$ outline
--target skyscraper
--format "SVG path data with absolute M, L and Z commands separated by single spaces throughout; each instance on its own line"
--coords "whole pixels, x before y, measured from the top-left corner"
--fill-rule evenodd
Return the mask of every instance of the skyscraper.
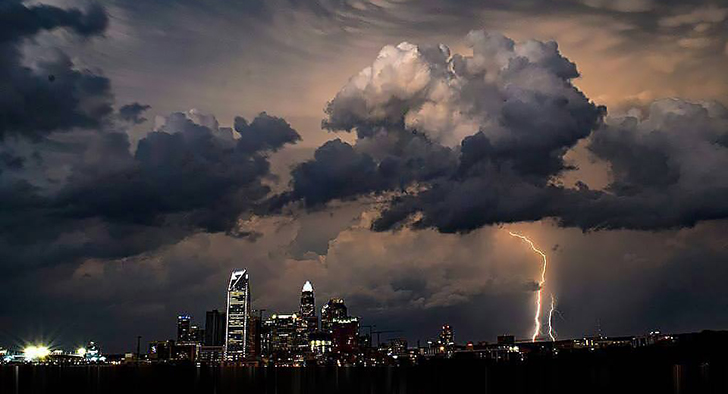
M 349 354 L 353 353 L 357 350 L 358 346 L 359 319 L 356 317 L 334 317 L 331 328 L 332 326 L 333 347 L 336 352 Z
M 205 346 L 220 346 L 224 345 L 225 337 L 225 331 L 226 327 L 225 322 L 225 313 L 216 309 L 211 311 L 206 311 L 205 338 Z
M 302 323 L 307 333 L 315 332 L 318 328 L 318 321 L 315 308 L 315 303 L 314 290 L 312 284 L 308 281 L 306 281 L 302 289 L 300 308 L 300 315 Z
M 249 324 L 251 309 L 251 303 L 249 283 L 249 277 L 246 269 L 238 270 L 232 272 L 227 293 L 227 302 L 225 338 L 225 359 L 229 361 L 243 361 L 249 354 L 248 348 L 249 336 Z
M 451 326 L 446 324 L 442 326 L 442 329 L 438 339 L 439 344 L 441 345 L 440 349 L 443 351 L 452 349 L 454 346 L 454 338 L 453 331 Z
M 183 314 L 178 316 L 177 325 L 177 343 L 186 343 L 192 341 L 191 323 L 191 319 L 189 315 Z
M 322 332 L 333 333 L 333 323 L 334 319 L 342 319 L 348 317 L 348 312 L 343 299 L 336 298 L 332 298 L 322 307 L 322 311 L 321 326 Z
M 316 314 L 314 292 L 313 287 L 309 281 L 306 281 L 302 289 L 300 304 L 300 311 L 296 329 L 296 338 L 295 342 L 298 354 L 304 354 L 310 351 L 309 340 L 311 334 L 317 331 L 318 327 L 318 322 Z

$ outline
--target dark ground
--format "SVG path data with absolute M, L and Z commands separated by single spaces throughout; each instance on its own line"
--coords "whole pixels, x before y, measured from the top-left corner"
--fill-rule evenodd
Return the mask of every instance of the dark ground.
M 319 394 L 336 393 L 358 394 L 391 393 L 397 394 L 470 393 L 728 393 L 728 341 L 724 335 L 696 334 L 696 337 L 683 337 L 678 345 L 612 349 L 561 354 L 557 357 L 534 357 L 524 362 L 498 363 L 475 359 L 449 359 L 433 360 L 412 367 L 377 367 L 369 368 L 347 367 L 273 368 L 174 366 L 170 365 L 122 366 L 42 366 L 24 365 L 0 367 L 0 393 L 211 393 Z

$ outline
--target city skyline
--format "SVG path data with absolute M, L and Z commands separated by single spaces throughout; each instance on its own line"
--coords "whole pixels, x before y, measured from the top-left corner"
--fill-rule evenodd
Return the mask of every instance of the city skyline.
M 0 363 L 20 364 L 37 363 L 49 365 L 109 365 L 151 363 L 194 364 L 208 366 L 265 366 L 290 367 L 334 365 L 343 366 L 415 365 L 434 359 L 483 359 L 506 363 L 544 357 L 557 358 L 560 353 L 584 354 L 589 351 L 687 346 L 696 338 L 711 337 L 722 340 L 726 332 L 678 333 L 663 333 L 659 331 L 626 336 L 605 336 L 600 327 L 596 333 L 576 338 L 555 338 L 551 331 L 534 333 L 531 337 L 519 339 L 510 334 L 498 335 L 497 340 L 457 341 L 451 324 L 443 324 L 437 334 L 424 341 L 417 339 L 415 347 L 402 334 L 402 330 L 381 330 L 375 325 L 362 325 L 360 317 L 350 315 L 343 299 L 332 298 L 322 305 L 319 325 L 313 284 L 307 280 L 302 287 L 298 312 L 292 313 L 273 311 L 264 319 L 264 309 L 255 310 L 250 302 L 250 276 L 247 269 L 234 269 L 226 286 L 227 312 L 221 313 L 215 309 L 205 312 L 205 324 L 202 328 L 190 314 L 182 313 L 176 316 L 176 339 L 147 340 L 148 352 L 126 352 L 119 354 L 104 353 L 95 341 L 68 351 L 44 342 L 26 342 L 21 349 L 0 346 Z M 232 323 L 225 318 L 229 313 L 233 316 Z M 533 250 L 543 255 L 534 245 L 530 244 Z M 385 334 L 384 341 L 379 334 Z
M 727 329 L 728 187 L 728 7 L 723 0 L 398 1 L 388 0 L 174 0 L 0 0 L 0 279 L 0 346 L 51 345 L 72 351 L 93 342 L 111 354 L 136 349 L 139 336 L 162 349 L 191 355 L 204 342 L 204 357 L 216 358 L 222 341 L 230 358 L 246 358 L 267 329 L 284 339 L 293 326 L 296 346 L 326 349 L 332 336 L 355 347 L 353 329 L 398 330 L 409 343 L 436 337 L 439 326 L 453 326 L 457 342 L 512 335 L 517 339 L 578 338 L 600 332 L 611 337 L 653 332 L 683 333 Z M 280 327 L 265 322 L 273 310 L 280 313 Z

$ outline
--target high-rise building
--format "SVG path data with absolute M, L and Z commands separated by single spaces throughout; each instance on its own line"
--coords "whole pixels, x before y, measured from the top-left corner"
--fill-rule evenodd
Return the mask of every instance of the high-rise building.
M 299 318 L 296 333 L 296 347 L 298 348 L 297 352 L 301 354 L 307 353 L 310 351 L 309 340 L 310 335 L 314 333 L 318 330 L 318 320 L 316 314 L 314 292 L 313 286 L 307 280 L 302 289 L 300 303 Z
M 177 343 L 186 343 L 192 341 L 191 320 L 190 316 L 185 314 L 178 315 L 177 324 Z
M 332 298 L 322 307 L 321 318 L 321 332 L 333 333 L 333 323 L 334 319 L 342 319 L 348 317 L 348 312 L 343 299 L 336 298 Z
M 249 359 L 254 359 L 261 356 L 261 347 L 262 325 L 262 312 L 253 310 L 249 318 L 248 329 L 247 354 Z
M 318 328 L 318 321 L 315 308 L 315 303 L 314 290 L 312 284 L 308 281 L 306 281 L 302 289 L 300 308 L 300 315 L 302 323 L 308 333 L 315 332 Z
M 201 345 L 204 344 L 205 334 L 205 330 L 197 325 L 193 325 L 190 327 L 191 337 L 191 343 L 197 344 Z
M 449 325 L 443 325 L 441 332 L 438 339 L 438 342 L 442 351 L 449 350 L 453 348 L 455 343 L 454 342 L 454 337 L 452 327 Z
M 297 329 L 300 319 L 296 314 L 285 315 L 279 314 L 275 314 L 265 321 L 264 326 L 265 335 L 263 339 L 263 346 L 264 352 L 269 358 L 277 363 L 284 365 L 289 365 L 295 362 L 298 353 L 297 334 Z
M 232 272 L 227 293 L 227 302 L 225 340 L 225 359 L 228 361 L 241 361 L 245 360 L 249 353 L 248 345 L 249 339 L 249 325 L 251 309 L 251 303 L 249 283 L 249 276 L 246 270 L 237 270 Z
M 333 318 L 332 327 L 333 349 L 340 353 L 346 353 L 350 354 L 355 352 L 359 346 L 358 334 L 359 330 L 359 319 L 356 317 L 346 317 L 338 318 Z
M 216 309 L 211 311 L 206 311 L 205 338 L 204 344 L 207 346 L 220 346 L 224 345 L 225 337 L 225 313 Z

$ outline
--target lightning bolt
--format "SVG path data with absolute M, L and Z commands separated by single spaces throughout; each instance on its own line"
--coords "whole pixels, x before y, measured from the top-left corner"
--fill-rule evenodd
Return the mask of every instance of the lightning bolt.
M 538 249 L 530 239 L 523 235 L 509 231 L 510 236 L 519 238 L 528 244 L 532 250 L 541 256 L 543 263 L 542 265 L 541 278 L 539 282 L 539 289 L 537 293 L 536 306 L 536 310 L 534 318 L 534 330 L 532 336 L 532 341 L 535 341 L 538 336 L 542 331 L 541 323 L 542 305 L 542 293 L 544 285 L 546 282 L 546 275 L 548 264 L 546 255 L 542 251 Z M 552 318 L 555 308 L 555 300 L 552 293 L 551 296 L 551 303 L 548 318 L 548 335 L 553 342 L 555 339 L 554 331 L 552 325 Z
M 548 334 L 552 342 L 556 340 L 555 333 L 553 329 L 552 322 L 553 315 L 555 311 L 555 298 L 552 292 L 550 295 L 551 299 L 550 310 L 549 309 L 548 320 L 548 330 L 549 328 Z

